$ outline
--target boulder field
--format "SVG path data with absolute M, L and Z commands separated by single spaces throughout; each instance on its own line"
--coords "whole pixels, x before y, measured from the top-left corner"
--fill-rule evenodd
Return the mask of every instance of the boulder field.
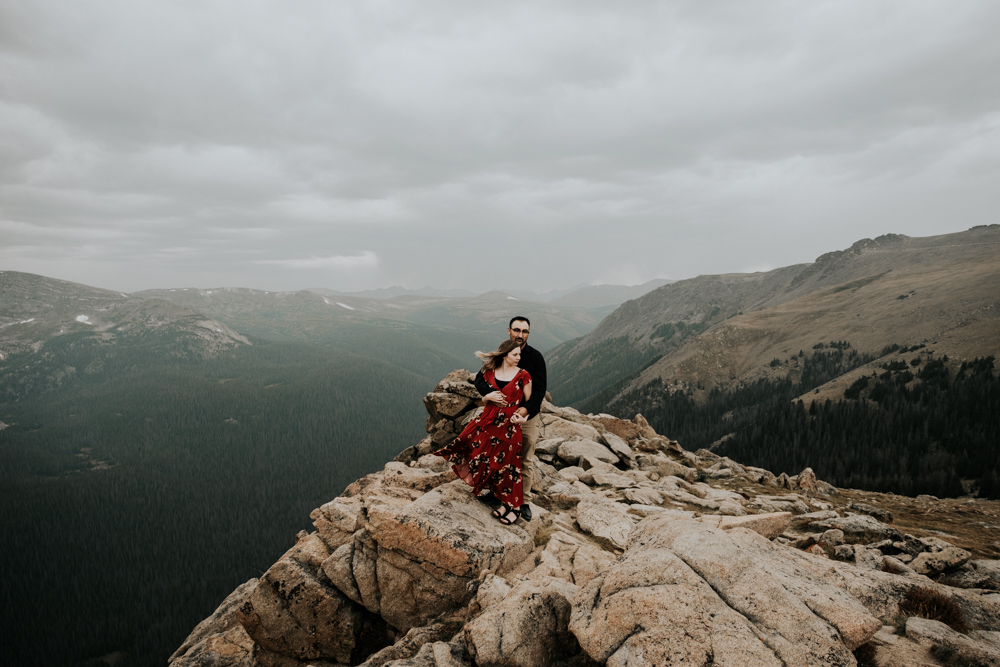
M 542 462 L 532 519 L 503 527 L 433 451 L 450 442 L 476 412 L 476 394 L 468 371 L 453 371 L 425 399 L 428 437 L 310 514 L 316 531 L 299 533 L 296 543 L 265 574 L 238 587 L 168 660 L 171 667 L 279 667 L 357 665 L 373 667 L 703 666 L 823 666 L 939 664 L 1000 664 L 1000 566 L 940 537 L 905 533 L 893 526 L 892 512 L 866 502 L 839 502 L 844 496 L 807 469 L 794 477 L 740 464 L 707 451 L 690 452 L 653 430 L 640 414 L 629 422 L 609 415 L 586 415 L 545 401 L 537 453 Z M 912 610 L 917 597 L 951 610 L 952 619 Z

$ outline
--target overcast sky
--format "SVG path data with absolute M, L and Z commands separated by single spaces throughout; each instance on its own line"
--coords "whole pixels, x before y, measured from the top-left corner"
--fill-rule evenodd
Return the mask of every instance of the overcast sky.
M 701 274 L 765 270 L 801 262 L 879 234 L 936 235 L 1000 221 L 1000 2 L 848 2 L 403 2 L 147 0 L 1 1 L 0 6 L 0 266 L 125 291 L 157 287 L 243 286 L 273 290 L 319 287 L 352 290 L 389 286 L 548 291 L 581 282 L 635 284 L 659 277 L 680 279 Z

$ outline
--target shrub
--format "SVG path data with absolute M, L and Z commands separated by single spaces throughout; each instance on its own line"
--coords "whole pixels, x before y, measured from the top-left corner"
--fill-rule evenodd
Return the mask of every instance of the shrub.
M 877 653 L 877 648 L 871 643 L 860 645 L 853 653 L 857 661 L 858 667 L 881 667 L 882 663 L 878 660 Z
M 900 603 L 900 612 L 907 615 L 941 621 L 959 633 L 966 633 L 968 629 L 962 611 L 952 598 L 935 590 L 923 587 L 918 587 L 908 590 Z
M 862 376 L 852 383 L 849 388 L 845 390 L 844 397 L 846 399 L 855 399 L 859 397 L 862 390 L 868 386 L 869 380 L 868 376 Z
M 931 654 L 941 662 L 946 667 L 988 667 L 987 663 L 985 663 L 976 658 L 970 658 L 954 648 L 940 645 L 933 645 L 930 650 Z

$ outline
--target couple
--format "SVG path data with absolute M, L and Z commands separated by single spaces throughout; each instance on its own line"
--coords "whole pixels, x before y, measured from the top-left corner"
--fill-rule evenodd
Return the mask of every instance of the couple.
M 531 519 L 532 484 L 538 477 L 534 452 L 539 433 L 539 413 L 546 390 L 546 366 L 541 353 L 526 344 L 531 329 L 529 319 L 523 316 L 511 318 L 508 329 L 509 340 L 504 340 L 494 352 L 475 354 L 485 363 L 475 379 L 475 386 L 483 398 L 485 408 L 450 445 L 434 453 L 450 461 L 456 474 L 473 488 L 473 492 L 484 502 L 499 501 L 500 505 L 493 513 L 504 525 L 511 525 L 519 518 Z M 485 488 L 489 491 L 482 496 L 477 495 Z

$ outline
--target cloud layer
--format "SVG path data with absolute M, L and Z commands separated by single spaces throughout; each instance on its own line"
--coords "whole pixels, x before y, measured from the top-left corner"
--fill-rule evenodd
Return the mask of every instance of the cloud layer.
M 124 290 L 185 285 L 357 289 L 386 285 L 549 290 L 583 282 L 638 282 L 805 262 L 864 237 L 893 231 L 920 237 L 996 222 L 1000 165 L 1000 88 L 993 84 L 1000 61 L 1000 6 L 993 3 L 869 2 L 762 3 L 534 3 L 250 1 L 61 3 L 37 0 L 0 5 L 0 266 Z

